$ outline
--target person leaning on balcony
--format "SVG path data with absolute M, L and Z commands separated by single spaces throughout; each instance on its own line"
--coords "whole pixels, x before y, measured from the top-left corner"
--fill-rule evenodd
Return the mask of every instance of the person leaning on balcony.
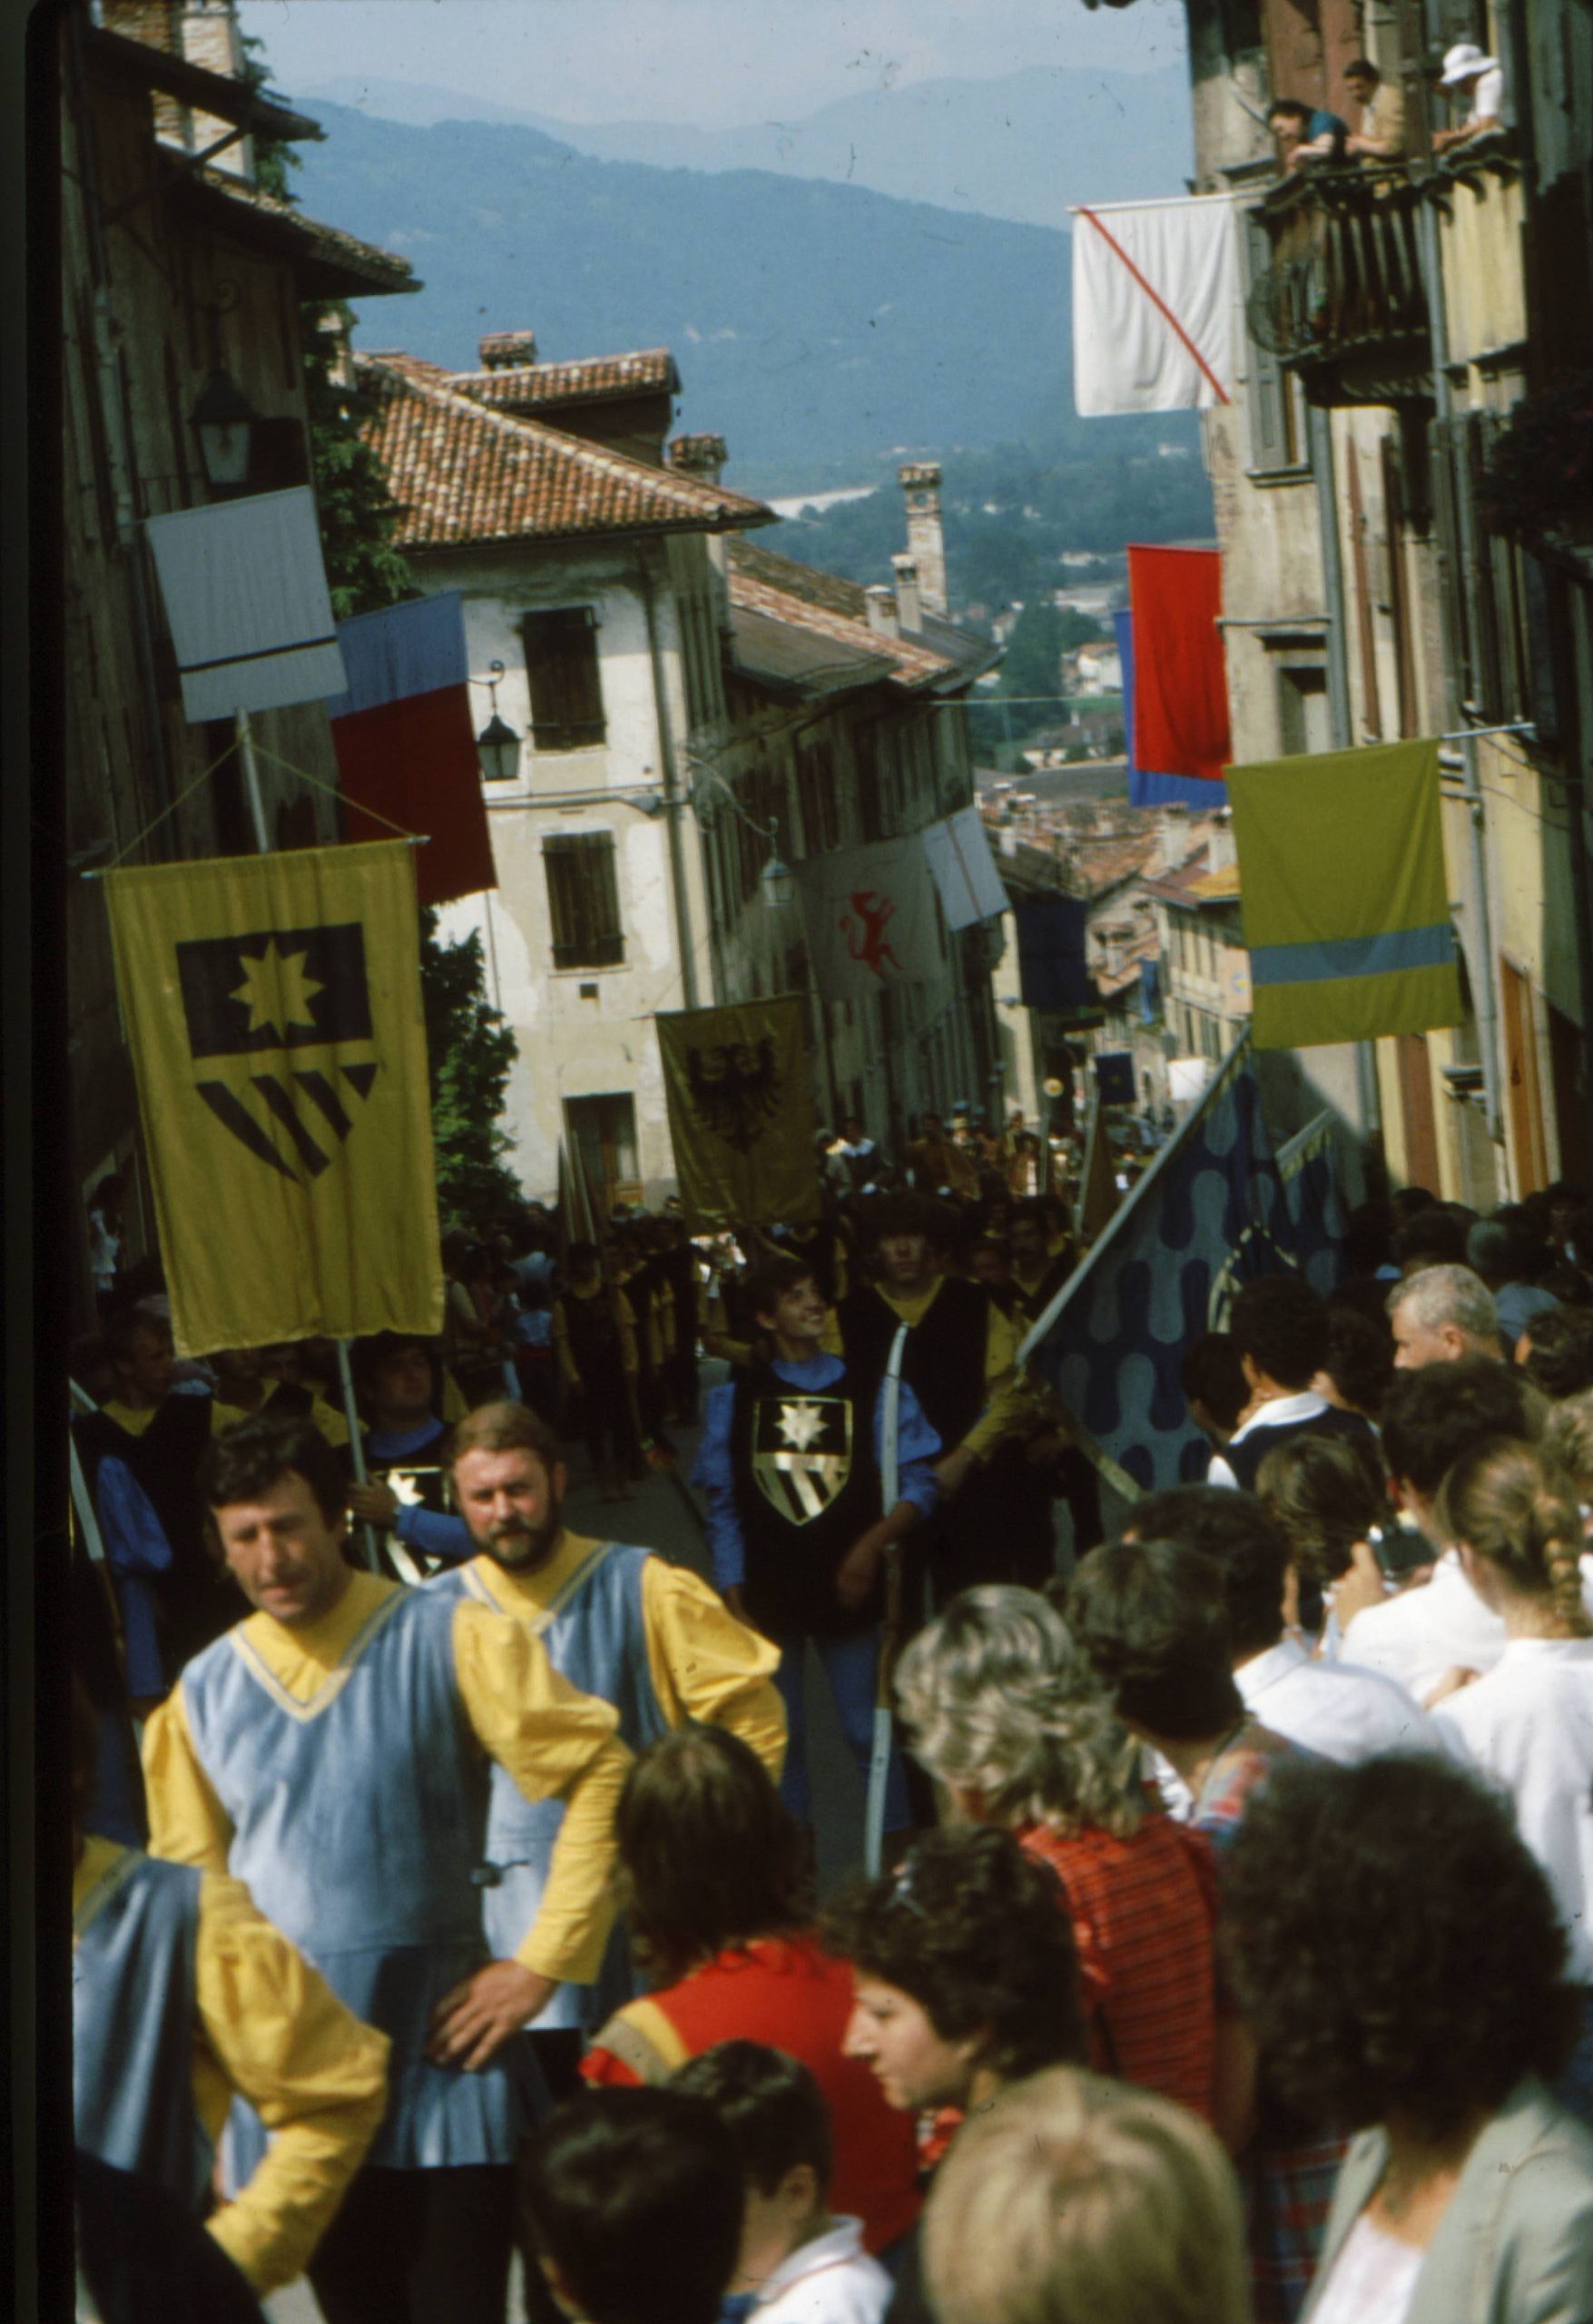
M 1402 90 L 1383 79 L 1377 66 L 1366 58 L 1357 58 L 1345 68 L 1344 80 L 1350 96 L 1360 113 L 1360 124 L 1345 139 L 1344 153 L 1371 163 L 1401 160 L 1407 153 L 1405 98 Z
M 1431 141 L 1434 152 L 1444 152 L 1496 131 L 1503 125 L 1503 71 L 1500 61 L 1485 54 L 1475 43 L 1459 43 L 1446 51 L 1437 87 L 1449 97 L 1470 92 L 1471 108 L 1464 122 L 1454 127 L 1435 131 Z
M 1297 99 L 1286 98 L 1276 101 L 1268 113 L 1268 124 L 1276 141 L 1281 171 L 1289 174 L 1310 162 L 1341 162 L 1344 159 L 1349 126 L 1338 114 L 1308 107 Z

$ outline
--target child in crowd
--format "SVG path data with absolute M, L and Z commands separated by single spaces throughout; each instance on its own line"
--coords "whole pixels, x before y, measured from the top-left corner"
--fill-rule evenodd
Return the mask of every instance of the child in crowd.
M 526 2150 L 522 2166 L 521 2198 L 531 2242 L 560 2311 L 581 2324 L 714 2324 L 740 2250 L 743 2199 L 742 2177 L 732 2135 L 706 2100 L 675 2089 L 637 2088 L 589 2092 L 559 2106 L 544 2121 Z
M 863 2221 L 830 2212 L 831 2137 L 828 2112 L 817 2082 L 808 2068 L 782 2052 L 746 2040 L 723 2042 L 680 2067 L 669 2085 L 710 2101 L 732 2134 L 746 2181 L 741 2247 L 730 2289 L 730 2314 L 740 2315 L 748 2294 L 754 2324 L 880 2324 L 891 2295 L 891 2279 L 862 2246 Z

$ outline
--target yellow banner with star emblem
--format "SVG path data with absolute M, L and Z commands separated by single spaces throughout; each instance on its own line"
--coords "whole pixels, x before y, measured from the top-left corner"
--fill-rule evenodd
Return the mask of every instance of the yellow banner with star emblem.
M 656 1016 L 670 1129 L 682 1203 L 694 1228 L 708 1230 L 811 1222 L 821 1214 L 815 1140 L 817 1130 L 806 1042 L 804 1003 L 793 996 Z
M 119 995 L 133 1061 L 176 1347 L 186 1355 L 319 1335 L 344 1337 L 390 1329 L 430 1334 L 442 1329 L 443 1304 L 413 857 L 408 842 L 395 842 L 126 869 L 105 876 Z

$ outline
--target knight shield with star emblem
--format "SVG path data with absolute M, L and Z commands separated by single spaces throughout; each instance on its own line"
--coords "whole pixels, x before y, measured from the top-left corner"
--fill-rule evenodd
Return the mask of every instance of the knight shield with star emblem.
M 321 1334 L 346 1337 L 388 1329 L 430 1334 L 441 1329 L 442 1296 L 412 852 L 404 842 L 121 870 L 106 878 L 120 1000 L 132 1048 L 177 1349 L 185 1355 Z
M 752 1472 L 760 1492 L 789 1522 L 802 1526 L 821 1517 L 844 1489 L 851 1472 L 851 1404 L 844 1398 L 792 1392 L 759 1398 L 753 1423 Z
M 738 1521 L 745 1550 L 745 1603 L 754 1623 L 775 1638 L 845 1636 L 866 1629 L 880 1618 L 877 1590 L 862 1605 L 843 1606 L 835 1589 L 836 1571 L 861 1534 L 881 1516 L 881 1487 L 872 1422 L 880 1388 L 877 1367 L 841 1366 L 822 1388 L 802 1388 L 783 1378 L 776 1365 L 750 1366 L 736 1381 L 729 1443 Z

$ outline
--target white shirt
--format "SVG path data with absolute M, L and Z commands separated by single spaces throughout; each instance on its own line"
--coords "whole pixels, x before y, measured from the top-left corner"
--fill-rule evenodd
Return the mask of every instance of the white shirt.
M 888 2272 L 863 2250 L 861 2219 L 839 2215 L 825 2233 L 797 2247 L 765 2280 L 751 2314 L 761 2324 L 880 2324 L 894 2289 Z
M 1268 1401 L 1234 1433 L 1230 1443 L 1240 1443 L 1252 1433 L 1318 1417 L 1331 1409 L 1325 1397 L 1310 1389 Z M 1238 1489 L 1238 1477 L 1221 1452 L 1214 1453 L 1205 1482 L 1215 1486 Z
M 1408 2318 L 1426 2250 L 1399 2241 L 1374 2225 L 1363 2211 L 1344 2241 L 1326 2280 L 1313 2314 L 1313 2324 L 1403 2324 Z
M 1444 1753 L 1450 1747 L 1445 1737 L 1402 1684 L 1375 1670 L 1343 1663 L 1313 1660 L 1299 1641 L 1287 1638 L 1235 1669 L 1234 1679 L 1247 1709 L 1266 1728 L 1337 1763 L 1350 1765 L 1382 1752 L 1414 1750 Z
M 1473 85 L 1472 106 L 1466 119 L 1468 127 L 1486 119 L 1499 119 L 1502 116 L 1503 98 L 1503 68 L 1496 65 L 1478 76 Z
M 1441 1703 L 1432 1716 L 1461 1735 L 1475 1761 L 1509 1793 L 1514 1804 L 1519 1831 L 1549 1878 L 1568 1938 L 1570 1975 L 1586 1985 L 1593 1983 L 1593 1640 L 1512 1639 L 1489 1674 Z
M 1356 1615 L 1344 1632 L 1338 1664 L 1366 1668 L 1399 1681 L 1420 1704 L 1450 1667 L 1460 1666 L 1485 1672 L 1491 1669 L 1503 1653 L 1507 1635 L 1502 1619 L 1485 1607 L 1467 1579 L 1457 1551 L 1450 1548 L 1439 1559 L 1431 1579 Z

